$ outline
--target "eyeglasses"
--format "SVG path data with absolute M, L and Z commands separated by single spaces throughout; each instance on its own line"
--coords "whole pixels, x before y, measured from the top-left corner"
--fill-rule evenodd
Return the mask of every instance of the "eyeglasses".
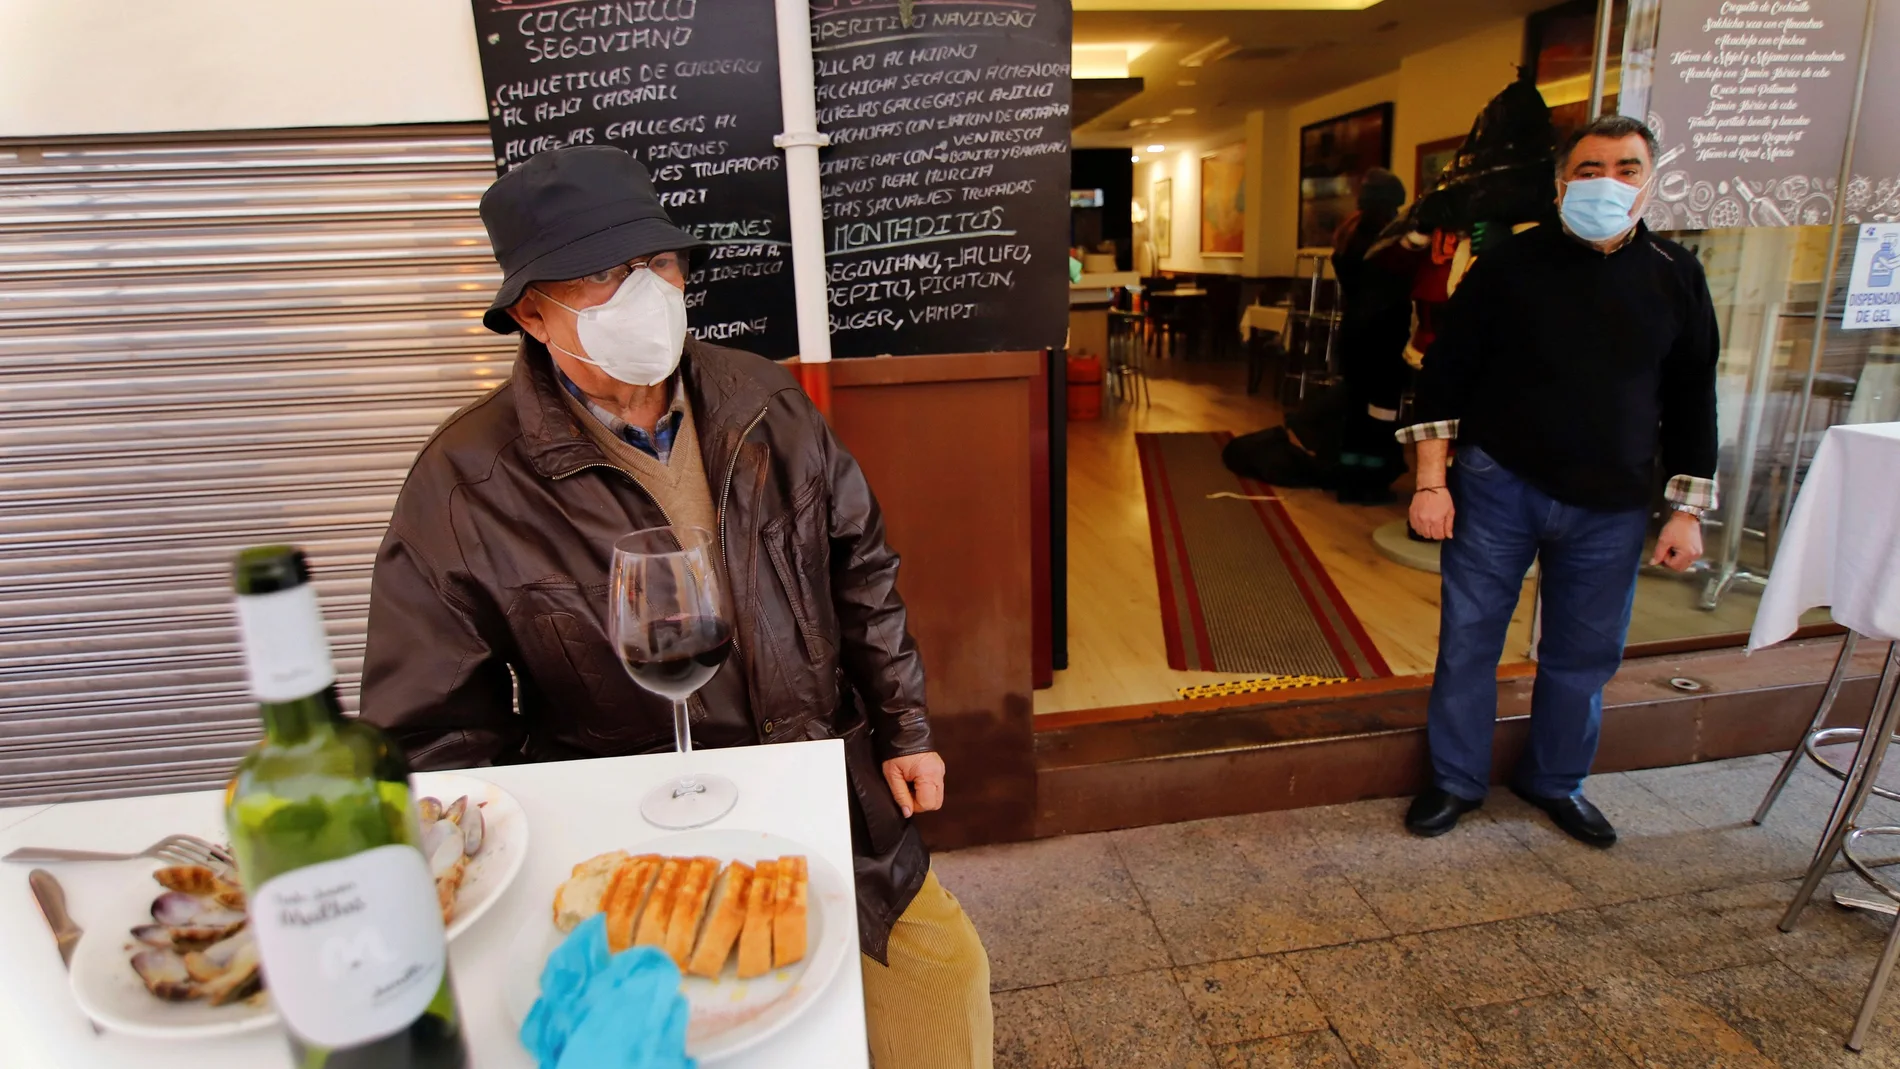
M 644 267 L 665 278 L 676 281 L 683 280 L 685 262 L 677 252 L 662 252 L 649 257 L 638 258 L 628 263 L 587 275 L 574 281 L 591 285 L 617 284 L 624 280 L 635 270 Z

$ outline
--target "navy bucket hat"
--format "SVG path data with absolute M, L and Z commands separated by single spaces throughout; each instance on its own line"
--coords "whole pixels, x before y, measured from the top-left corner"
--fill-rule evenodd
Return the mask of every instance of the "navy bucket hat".
M 482 321 L 489 329 L 506 335 L 520 328 L 507 310 L 531 282 L 573 280 L 644 256 L 675 250 L 699 259 L 708 246 L 674 224 L 660 203 L 646 168 L 628 152 L 609 146 L 580 146 L 550 150 L 538 154 L 491 185 L 481 199 L 480 214 L 505 277 Z

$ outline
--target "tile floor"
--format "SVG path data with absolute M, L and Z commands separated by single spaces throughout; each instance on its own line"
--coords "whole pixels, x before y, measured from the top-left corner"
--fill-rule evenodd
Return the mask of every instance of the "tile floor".
M 1780 759 L 1778 755 L 1594 777 L 1585 789 L 1618 826 L 1623 841 L 1607 852 L 1584 847 L 1558 834 L 1541 815 L 1502 790 L 1447 837 L 1421 841 L 1403 832 L 1400 799 L 1228 818 L 939 854 L 936 871 L 973 917 L 991 953 L 999 1069 L 1466 1069 L 1755 1069 L 1900 1068 L 1900 991 L 1892 992 L 1883 1025 L 1858 1057 L 1842 1047 L 1890 922 L 1837 908 L 1820 895 L 1793 935 L 1774 928 L 1833 803 L 1834 782 L 1809 768 L 1796 777 L 1763 828 L 1747 822 Z M 1900 805 L 1880 812 L 1900 824 Z

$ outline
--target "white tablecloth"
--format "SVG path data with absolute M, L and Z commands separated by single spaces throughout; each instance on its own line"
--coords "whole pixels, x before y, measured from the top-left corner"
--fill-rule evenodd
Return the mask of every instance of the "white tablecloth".
M 1269 306 L 1256 304 L 1248 307 L 1243 313 L 1240 323 L 1240 335 L 1243 342 L 1250 340 L 1253 331 L 1258 330 L 1273 333 L 1279 333 L 1284 331 L 1288 316 L 1288 308 L 1278 305 Z
M 1749 641 L 1750 650 L 1780 642 L 1794 632 L 1804 610 L 1829 605 L 1834 621 L 1867 637 L 1884 641 L 1900 639 L 1900 423 L 1834 426 L 1828 430 L 1808 472 L 1774 562 Z
M 853 872 L 842 743 L 827 741 L 471 770 L 511 792 L 528 814 L 530 850 L 519 877 L 493 909 L 451 945 L 451 965 L 475 1067 L 513 1069 L 533 1065 L 503 1005 L 502 987 L 510 943 L 523 923 L 546 920 L 554 889 L 579 859 L 668 834 L 643 822 L 637 802 L 649 788 L 689 770 L 723 774 L 740 786 L 736 809 L 710 827 L 764 830 L 805 844 L 847 878 Z M 28 866 L 9 864 L 0 867 L 0 1064 L 23 1069 L 259 1069 L 290 1065 L 288 1046 L 276 1030 L 223 1040 L 176 1043 L 112 1035 L 94 1036 L 74 1002 L 54 944 L 27 888 Z M 220 791 L 0 810 L 0 855 L 25 845 L 120 851 L 138 850 L 172 832 L 216 832 L 221 826 Z M 861 972 L 856 954 L 849 956 L 819 1003 L 772 1041 L 720 1065 L 722 1069 L 867 1069 Z M 62 880 L 76 923 L 107 938 L 123 938 L 97 915 L 97 902 L 110 881 L 141 878 L 128 864 L 92 863 L 45 866 Z

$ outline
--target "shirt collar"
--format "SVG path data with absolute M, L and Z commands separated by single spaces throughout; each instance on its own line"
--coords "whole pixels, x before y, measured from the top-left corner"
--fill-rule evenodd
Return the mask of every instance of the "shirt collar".
M 651 436 L 647 429 L 634 426 L 616 414 L 599 405 L 565 374 L 556 363 L 554 370 L 560 384 L 572 396 L 597 420 L 611 432 L 623 440 L 637 434 L 643 442 Z M 675 431 L 685 411 L 686 399 L 677 370 L 668 380 L 668 409 L 659 422 L 660 429 Z

